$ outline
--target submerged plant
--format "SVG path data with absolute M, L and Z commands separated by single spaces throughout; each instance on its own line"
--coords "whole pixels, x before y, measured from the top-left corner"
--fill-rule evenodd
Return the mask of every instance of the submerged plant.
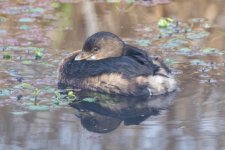
M 58 90 L 54 92 L 55 94 L 55 99 L 54 104 L 59 105 L 60 103 L 61 97 L 62 97 L 60 92 Z
M 73 91 L 68 91 L 67 96 L 67 98 L 68 102 L 72 102 L 72 101 L 76 100 L 76 96 Z
M 7 59 L 8 60 L 12 59 L 12 54 L 8 52 L 7 52 L 3 54 L 3 59 Z
M 161 18 L 158 22 L 158 27 L 161 28 L 166 28 L 171 25 L 171 24 L 174 20 L 170 18 Z
M 149 46 L 150 42 L 151 44 L 150 40 L 144 39 L 140 39 L 142 40 L 137 40 L 137 42 L 139 46 L 143 46 L 144 47 Z
M 21 62 L 23 63 L 21 64 L 30 65 L 33 63 L 31 60 L 25 60 Z
M 43 53 L 43 49 L 37 48 L 35 51 L 35 59 L 41 59 L 42 58 L 44 54 Z
M 4 89 L 0 90 L 0 97 L 10 96 L 8 95 L 10 95 L 10 91 L 7 89 Z
M 37 98 L 40 92 L 41 91 L 37 88 L 35 88 L 34 91 L 34 105 L 38 105 L 38 98 Z

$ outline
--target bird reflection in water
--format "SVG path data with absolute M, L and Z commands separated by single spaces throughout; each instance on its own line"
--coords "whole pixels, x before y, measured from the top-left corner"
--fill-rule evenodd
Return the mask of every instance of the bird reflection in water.
M 138 125 L 145 120 L 151 116 L 159 115 L 161 110 L 167 109 L 172 103 L 176 95 L 176 92 L 168 93 L 163 95 L 144 97 L 136 97 L 116 95 L 103 94 L 89 91 L 81 91 L 76 93 L 77 99 L 70 104 L 76 111 L 75 115 L 80 118 L 82 126 L 88 130 L 92 132 L 101 133 L 106 133 L 111 132 L 120 126 L 120 125 L 124 120 L 124 125 Z M 87 99 L 92 100 L 93 101 L 87 101 Z

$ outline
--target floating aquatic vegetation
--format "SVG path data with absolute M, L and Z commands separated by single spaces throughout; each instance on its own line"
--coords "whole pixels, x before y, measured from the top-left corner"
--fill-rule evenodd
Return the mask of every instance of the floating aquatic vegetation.
M 11 114 L 16 115 L 22 115 L 30 113 L 27 111 L 13 111 L 15 112 L 11 112 Z
M 218 53 L 218 50 L 215 48 L 205 48 L 200 50 L 203 51 L 201 52 L 208 54 L 213 54 Z
M 150 43 L 150 40 L 144 39 L 140 39 L 142 40 L 137 40 L 138 45 L 141 46 L 145 47 L 150 45 L 151 41 Z
M 9 52 L 5 52 L 3 55 L 3 59 L 7 59 L 8 60 L 12 59 L 12 54 Z
M 45 9 L 40 7 L 30 7 L 28 11 L 31 13 L 44 13 L 45 11 Z
M 169 18 L 161 18 L 158 22 L 158 27 L 161 28 L 166 28 L 170 26 L 174 21 L 173 19 Z
M 191 32 L 193 30 L 189 27 L 184 27 L 186 28 L 181 29 L 181 32 L 186 33 Z
M 194 59 L 190 61 L 192 65 L 205 65 L 207 64 L 203 61 L 198 59 Z
M 0 91 L 0 97 L 6 97 L 10 95 L 10 91 L 7 89 L 3 89 L 1 90 Z
M 36 13 L 43 14 L 45 11 L 45 9 L 41 7 L 25 6 L 21 6 L 19 7 L 8 7 L 3 9 L 2 12 L 6 14 L 12 14 L 27 13 L 31 13 L 38 14 Z
M 22 83 L 21 83 L 15 86 L 14 88 L 24 88 L 28 89 L 34 87 L 29 83 L 24 83 L 26 82 Z
M 20 29 L 23 30 L 28 30 L 32 29 L 32 27 L 27 25 L 24 25 L 20 26 Z
M 177 21 L 173 21 L 169 23 L 163 27 L 159 27 L 160 35 L 162 37 L 166 37 L 170 36 L 169 37 L 173 35 L 173 34 L 177 34 L 181 32 L 182 28 L 179 26 L 179 22 Z
M 34 51 L 38 49 L 39 49 L 43 51 L 44 49 L 45 48 L 33 47 L 29 47 L 15 46 L 0 46 L 0 51 L 12 50 L 13 51 Z
M 54 104 L 59 105 L 61 101 L 62 96 L 61 95 L 61 94 L 58 90 L 54 92 L 55 96 L 55 100 L 53 102 Z
M 43 49 L 41 48 L 37 48 L 35 51 L 35 59 L 40 59 L 44 56 L 43 51 Z
M 182 48 L 180 48 L 177 52 L 177 54 L 186 55 L 190 54 L 192 51 L 190 48 L 186 47 Z
M 189 33 L 187 33 L 187 38 L 192 40 L 201 39 L 206 37 L 210 35 L 210 33 L 206 31 L 193 31 Z
M 33 61 L 29 60 L 25 60 L 21 62 L 23 63 L 21 64 L 29 65 L 33 64 Z
M 68 102 L 72 102 L 73 101 L 77 98 L 74 92 L 72 91 L 68 91 L 67 98 Z
M 160 38 L 165 37 L 172 36 L 173 32 L 174 34 L 173 30 L 161 29 L 160 30 L 160 35 L 157 37 Z
M 32 111 L 48 111 L 50 109 L 48 105 L 29 105 L 31 106 L 26 106 L 26 108 Z
M 20 22 L 28 23 L 33 22 L 36 20 L 33 18 L 20 18 L 19 21 Z
M 54 88 L 50 86 L 45 86 L 43 89 L 44 92 L 47 93 L 56 93 L 54 92 L 59 91 Z
M 172 65 L 177 63 L 177 61 L 172 59 L 167 58 L 167 59 L 164 60 L 164 63 L 167 65 Z
M 171 39 L 166 43 L 161 46 L 164 48 L 174 48 L 185 44 L 189 44 L 187 43 L 189 42 L 183 39 L 174 38 L 172 39 Z
M 33 95 L 34 93 L 34 105 L 38 105 L 38 95 L 40 94 L 40 90 L 37 88 L 35 88 L 34 91 Z
M 200 80 L 200 83 L 217 83 L 217 80 L 210 78 L 205 80 Z
M 51 67 L 55 65 L 53 65 L 48 62 L 42 62 L 39 64 L 41 64 L 46 67 Z

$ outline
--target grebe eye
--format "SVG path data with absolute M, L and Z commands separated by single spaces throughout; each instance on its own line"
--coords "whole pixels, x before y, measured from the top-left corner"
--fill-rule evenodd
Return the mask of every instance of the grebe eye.
M 98 51 L 100 49 L 97 47 L 95 47 L 91 50 L 94 51 Z

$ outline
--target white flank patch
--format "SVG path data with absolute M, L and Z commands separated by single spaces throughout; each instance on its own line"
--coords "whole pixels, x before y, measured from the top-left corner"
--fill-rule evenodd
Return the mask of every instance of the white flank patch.
M 81 60 L 81 55 L 80 54 L 76 56 L 74 60 L 76 61 Z
M 90 57 L 90 60 L 96 60 L 96 56 L 94 55 Z

